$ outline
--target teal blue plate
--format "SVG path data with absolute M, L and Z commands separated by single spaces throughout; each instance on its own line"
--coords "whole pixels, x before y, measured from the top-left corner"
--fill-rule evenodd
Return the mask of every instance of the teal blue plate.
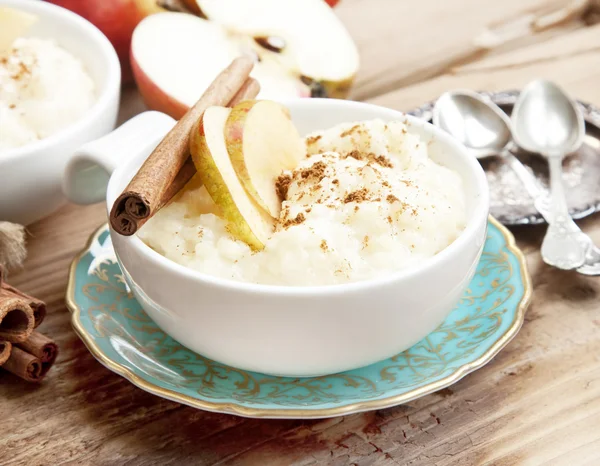
M 440 327 L 410 349 L 391 358 L 363 368 L 343 373 L 313 378 L 295 378 L 275 377 L 241 370 L 210 360 L 187 349 L 165 334 L 145 313 L 127 288 L 119 267 L 115 261 L 107 226 L 101 227 L 92 237 L 88 245 L 73 261 L 67 293 L 67 303 L 72 313 L 73 326 L 93 355 L 104 365 L 141 388 L 157 395 L 202 409 L 251 417 L 282 418 L 319 418 L 383 408 L 407 402 L 450 385 L 488 362 L 515 336 L 522 324 L 531 293 L 531 286 L 523 255 L 516 246 L 512 234 L 491 217 L 485 248 L 475 276 L 460 302 Z

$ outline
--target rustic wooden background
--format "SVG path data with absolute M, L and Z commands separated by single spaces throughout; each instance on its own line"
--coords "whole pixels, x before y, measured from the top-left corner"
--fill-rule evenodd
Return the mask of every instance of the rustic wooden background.
M 63 464 L 128 465 L 172 464 L 345 465 L 512 465 L 517 464 L 600 465 L 600 278 L 588 278 L 546 267 L 539 256 L 543 227 L 514 229 L 519 244 L 526 253 L 534 285 L 534 298 L 521 333 L 490 364 L 447 389 L 396 408 L 320 421 L 252 420 L 203 412 L 152 396 L 136 388 L 95 361 L 71 329 L 64 299 L 69 263 L 96 227 L 106 220 L 102 205 L 87 207 L 64 206 L 57 214 L 30 227 L 29 258 L 23 271 L 13 276 L 14 284 L 48 301 L 50 313 L 42 329 L 58 341 L 62 350 L 57 365 L 41 387 L 28 385 L 7 374 L 0 373 L 0 464 L 29 465 Z M 600 104 L 600 29 L 598 1 L 486 0 L 343 0 L 336 10 L 359 45 L 363 63 L 352 97 L 405 111 L 454 87 L 495 90 L 521 87 L 535 77 L 554 79 L 580 99 Z M 144 109 L 134 88 L 123 93 L 122 121 Z M 600 216 L 581 221 L 581 226 L 600 244 Z

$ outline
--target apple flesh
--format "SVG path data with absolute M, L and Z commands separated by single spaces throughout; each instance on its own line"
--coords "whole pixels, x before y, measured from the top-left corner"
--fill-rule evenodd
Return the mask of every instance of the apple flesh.
M 244 188 L 235 171 L 228 153 L 225 141 L 224 131 L 231 109 L 220 107 L 210 107 L 205 112 L 202 119 L 195 125 L 190 134 L 190 151 L 200 178 L 214 202 L 220 209 L 224 217 L 228 222 L 229 232 L 236 238 L 247 243 L 253 250 L 260 250 L 264 248 L 264 244 L 274 231 L 274 220 L 258 206 Z
M 131 52 L 132 70 L 140 92 L 147 106 L 151 109 L 160 111 L 178 119 L 191 107 L 220 72 L 235 58 L 240 55 L 240 45 L 219 25 L 189 14 L 172 12 L 167 12 L 146 17 L 133 33 Z M 280 69 L 269 64 L 256 63 L 251 75 L 261 83 L 261 95 L 276 99 L 308 96 L 308 87 L 300 82 L 282 73 Z
M 292 74 L 297 73 L 297 78 L 322 88 L 321 93 L 328 97 L 346 97 L 359 65 L 358 51 L 349 33 L 330 7 L 322 0 L 218 0 L 196 0 L 203 13 L 212 21 L 218 23 L 231 33 L 253 38 L 253 51 L 264 61 L 273 61 Z M 270 46 L 264 47 L 265 42 L 278 45 L 275 50 Z
M 235 57 L 246 54 L 256 57 L 256 64 L 251 75 L 259 81 L 261 88 L 258 98 L 276 100 L 299 97 L 322 96 L 345 98 L 357 71 L 359 62 L 357 49 L 347 31 L 324 0 L 230 0 L 208 1 L 197 0 L 198 8 L 208 19 L 184 13 L 166 12 L 147 17 L 135 28 L 131 48 L 131 59 L 134 76 L 141 94 L 148 107 L 178 118 L 193 105 L 216 76 Z
M 46 0 L 49 2 L 68 9 L 87 19 L 105 34 L 115 49 L 121 63 L 122 81 L 126 83 L 131 81 L 132 77 L 129 59 L 129 53 L 132 34 L 138 23 L 145 17 L 151 14 L 166 11 L 158 6 L 156 0 L 103 0 L 99 1 L 91 0 Z
M 304 142 L 291 120 L 288 110 L 280 104 L 265 100 L 249 100 L 241 103 L 233 108 L 227 120 L 224 131 L 227 149 L 234 169 L 243 186 L 253 199 L 274 218 L 278 218 L 281 208 L 281 201 L 276 192 L 275 185 L 277 177 L 284 171 L 296 168 L 306 153 Z

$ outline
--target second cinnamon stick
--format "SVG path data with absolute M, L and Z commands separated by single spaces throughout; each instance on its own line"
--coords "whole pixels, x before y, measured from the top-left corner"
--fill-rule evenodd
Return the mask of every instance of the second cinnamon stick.
M 6 362 L 2 365 L 2 369 L 6 370 L 29 382 L 40 382 L 43 377 L 43 366 L 41 360 L 35 356 L 24 351 L 17 347 L 13 347 L 10 356 Z
M 54 341 L 46 336 L 34 330 L 28 339 L 21 343 L 17 343 L 16 346 L 40 359 L 42 363 L 46 364 L 48 363 L 52 364 L 56 358 L 58 351 L 58 347 Z

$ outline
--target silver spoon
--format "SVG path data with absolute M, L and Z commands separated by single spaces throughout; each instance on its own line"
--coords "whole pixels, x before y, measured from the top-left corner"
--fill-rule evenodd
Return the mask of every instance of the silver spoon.
M 535 176 L 510 152 L 516 148 L 512 136 L 509 119 L 503 111 L 491 101 L 486 100 L 477 93 L 466 90 L 457 90 L 445 93 L 437 100 L 433 110 L 433 123 L 453 136 L 469 149 L 474 156 L 480 159 L 492 156 L 499 156 L 503 158 L 519 178 L 532 198 L 537 209 L 545 218 L 549 202 L 546 194 L 541 188 Z
M 492 102 L 471 91 L 465 90 L 457 90 L 446 93 L 439 98 L 433 110 L 433 123 L 451 134 L 470 150 L 474 156 L 480 159 L 491 156 L 502 156 L 519 178 L 533 200 L 536 208 L 549 224 L 552 220 L 552 200 L 539 185 L 537 180 L 511 152 L 517 146 L 513 143 L 510 125 L 510 121 L 504 112 Z M 585 264 L 577 269 L 579 273 L 590 275 L 600 275 L 600 249 L 594 246 L 587 254 Z
M 548 159 L 550 170 L 551 201 L 549 218 L 545 218 L 550 223 L 541 247 L 542 257 L 546 263 L 567 270 L 581 267 L 586 262 L 586 258 L 593 245 L 591 239 L 580 230 L 570 216 L 562 182 L 562 161 L 565 155 L 574 152 L 581 146 L 585 133 L 585 124 L 582 116 L 574 102 L 555 84 L 542 80 L 530 83 L 521 94 L 512 112 L 513 134 L 517 143 L 527 151 L 540 153 Z

